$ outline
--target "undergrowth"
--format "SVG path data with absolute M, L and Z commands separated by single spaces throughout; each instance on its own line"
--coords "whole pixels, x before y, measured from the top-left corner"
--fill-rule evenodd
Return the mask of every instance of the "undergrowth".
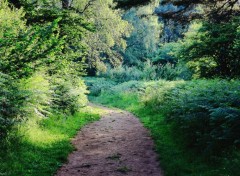
M 86 107 L 79 112 L 71 116 L 65 116 L 60 114 L 51 116 L 50 118 L 44 119 L 35 119 L 33 118 L 25 123 L 19 127 L 17 137 L 15 133 L 11 135 L 10 133 L 8 136 L 8 143 L 7 152 L 4 150 L 0 151 L 0 175 L 17 176 L 46 176 L 53 175 L 62 164 L 66 161 L 68 154 L 74 150 L 74 147 L 72 146 L 70 141 L 73 136 L 75 136 L 81 127 L 95 120 L 99 119 L 100 110 L 94 108 Z
M 195 150 L 195 146 L 190 147 L 186 144 L 189 140 L 189 134 L 185 135 L 181 129 L 180 130 L 175 127 L 179 124 L 175 122 L 169 122 L 166 117 L 166 109 L 160 110 L 162 104 L 169 103 L 168 100 L 156 95 L 161 95 L 161 89 L 164 93 L 172 90 L 179 85 L 180 89 L 187 82 L 179 81 L 173 82 L 159 81 L 156 83 L 147 84 L 148 86 L 144 90 L 130 89 L 127 90 L 123 89 L 118 89 L 123 86 L 121 84 L 104 91 L 97 97 L 91 97 L 91 100 L 96 103 L 103 104 L 111 107 L 115 107 L 130 111 L 140 118 L 145 127 L 147 127 L 150 131 L 155 143 L 155 148 L 159 155 L 160 164 L 163 169 L 166 176 L 235 176 L 239 175 L 240 153 L 238 149 L 232 149 L 234 148 L 227 149 L 217 155 L 212 155 L 212 153 L 205 155 L 202 153 Z M 213 86 L 217 81 L 211 83 L 207 81 L 201 81 L 198 83 L 204 83 Z M 161 104 L 157 106 L 152 102 L 149 104 L 145 103 L 152 101 L 161 102 Z M 189 82 L 188 86 L 183 89 L 185 90 L 194 83 Z M 195 87 L 200 89 L 205 87 L 200 85 Z M 168 104 L 170 110 L 172 104 Z M 228 94 L 222 93 L 223 97 Z M 156 99 L 154 100 L 150 97 L 152 96 Z M 193 134 L 195 129 L 192 129 Z M 180 99 L 175 101 L 181 101 Z M 199 97 L 205 96 L 203 95 Z

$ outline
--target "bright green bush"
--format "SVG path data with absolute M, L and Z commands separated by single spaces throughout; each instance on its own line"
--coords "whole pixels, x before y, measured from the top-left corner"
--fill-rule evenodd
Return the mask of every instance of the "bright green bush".
M 24 108 L 26 112 L 26 116 L 30 117 L 32 116 L 45 117 L 49 115 L 51 111 L 51 105 L 53 100 L 51 86 L 49 80 L 50 79 L 48 75 L 43 71 L 39 71 L 35 73 L 30 77 L 26 79 L 22 79 L 21 82 L 21 89 L 25 91 L 28 95 L 26 99 L 26 104 Z
M 86 94 L 88 93 L 87 88 L 82 79 L 78 77 L 76 77 L 72 75 L 68 75 L 64 77 L 63 78 L 58 76 L 52 77 L 51 84 L 52 82 L 53 99 L 53 103 L 52 108 L 61 112 L 74 114 L 75 112 L 79 111 L 80 106 L 81 107 L 86 106 L 87 102 L 88 102 Z
M 12 13 L 16 15 L 0 19 L 0 38 L 1 36 L 0 45 L 1 43 L 0 52 L 0 58 L 1 56 L 0 65 L 0 70 L 5 73 L 10 75 L 15 78 L 24 78 L 32 75 L 37 67 L 42 66 L 46 64 L 49 66 L 61 56 L 60 52 L 61 52 L 64 40 L 59 37 L 59 27 L 58 25 L 59 19 L 55 20 L 55 21 L 44 26 L 35 26 L 27 28 L 24 23 L 18 24 L 23 15 L 19 15 L 20 12 L 9 11 L 1 8 L 0 6 L 0 10 L 6 13 Z M 13 22 L 6 25 L 3 25 L 9 21 Z M 19 17 L 15 19 L 18 14 Z
M 170 82 L 160 83 L 160 85 L 147 89 L 143 101 L 147 106 L 151 106 L 157 112 L 159 111 L 165 115 L 167 122 L 172 122 L 181 133 L 186 137 L 187 145 L 204 152 L 215 152 L 217 153 L 230 147 L 236 146 L 236 147 L 240 145 L 240 85 L 240 81 L 212 80 L 197 80 L 199 81 L 181 82 Z
M 95 97 L 100 96 L 104 93 L 116 94 L 121 93 L 139 92 L 144 92 L 144 91 L 148 86 L 157 84 L 153 81 L 147 81 L 149 82 L 143 81 L 138 81 L 134 80 L 126 82 L 120 83 L 115 82 L 105 78 L 97 77 L 91 78 L 93 77 L 86 77 L 84 78 L 86 85 L 87 85 L 90 92 L 90 94 L 88 95 Z

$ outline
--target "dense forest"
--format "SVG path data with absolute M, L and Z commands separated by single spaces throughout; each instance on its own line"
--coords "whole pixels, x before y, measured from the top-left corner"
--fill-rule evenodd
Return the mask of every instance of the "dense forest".
M 0 175 L 22 176 L 31 175 L 54 175 L 59 167 L 65 162 L 68 155 L 75 148 L 71 145 L 70 140 L 82 126 L 100 118 L 102 110 L 87 106 L 89 102 L 115 107 L 129 111 L 136 115 L 150 132 L 155 144 L 155 149 L 159 156 L 160 165 L 166 176 L 236 176 L 240 174 L 240 15 L 240 0 L 213 0 L 209 1 L 201 0 L 120 0 L 0 0 L 0 146 Z

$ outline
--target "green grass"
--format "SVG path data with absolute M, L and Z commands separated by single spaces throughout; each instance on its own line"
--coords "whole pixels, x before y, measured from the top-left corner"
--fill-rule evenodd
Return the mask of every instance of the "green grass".
M 55 115 L 48 119 L 38 120 L 34 119 L 27 121 L 27 123 L 20 127 L 18 136 L 23 136 L 20 138 L 16 137 L 14 142 L 10 145 L 7 152 L 0 151 L 0 175 L 17 176 L 48 176 L 53 175 L 60 166 L 66 161 L 68 154 L 74 150 L 74 148 L 71 144 L 71 138 L 74 137 L 81 127 L 93 121 L 98 120 L 101 113 L 98 109 L 89 107 L 84 109 L 72 116 Z
M 153 110 L 146 106 L 141 102 L 137 93 L 131 92 L 130 93 L 124 92 L 120 93 L 104 92 L 98 97 L 90 97 L 93 102 L 106 105 L 110 107 L 115 107 L 130 111 L 134 114 L 139 117 L 142 122 L 150 131 L 155 143 L 155 148 L 159 156 L 160 164 L 164 171 L 166 176 L 235 176 L 239 175 L 239 162 L 240 157 L 236 157 L 236 155 L 239 155 L 239 151 L 232 155 L 226 154 L 227 157 L 222 156 L 214 161 L 210 161 L 205 157 L 204 157 L 190 149 L 188 149 L 183 145 L 184 139 L 181 134 L 175 132 L 172 125 L 166 123 L 164 116 L 158 112 Z

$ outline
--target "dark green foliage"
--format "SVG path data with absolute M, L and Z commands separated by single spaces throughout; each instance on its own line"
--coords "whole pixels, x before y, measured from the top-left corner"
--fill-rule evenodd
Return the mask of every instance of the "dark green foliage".
M 188 62 L 187 65 L 191 68 L 194 73 L 194 78 L 204 77 L 205 78 L 212 78 L 216 77 L 227 78 L 225 77 L 235 78 L 239 78 L 239 62 L 240 58 L 238 53 L 239 49 L 239 28 L 240 21 L 239 17 L 240 9 L 239 2 L 236 0 L 206 1 L 202 0 L 196 1 L 187 1 L 181 0 L 177 1 L 165 0 L 160 3 L 160 7 L 155 12 L 160 15 L 160 19 L 167 21 L 170 19 L 174 21 L 177 25 L 181 25 L 184 20 L 188 22 L 184 31 L 188 28 L 192 21 L 197 18 L 194 22 L 202 25 L 194 35 L 188 37 L 188 33 L 192 30 L 191 26 L 185 36 L 180 36 L 184 42 L 178 41 L 180 50 L 175 58 L 179 60 L 183 59 L 183 60 Z M 165 24 L 164 28 L 169 27 L 170 24 Z M 176 26 L 171 30 L 177 30 Z M 175 52 L 174 48 L 170 51 Z M 171 37 L 178 32 L 175 32 Z
M 59 9 L 55 6 L 39 1 L 32 2 L 23 0 L 18 4 L 13 4 L 17 6 L 20 5 L 21 9 L 15 8 L 5 1 L 0 1 L 0 78 L 1 89 L 0 90 L 0 144 L 1 148 L 7 146 L 1 151 L 0 164 L 0 176 L 2 172 L 3 160 L 1 160 L 4 153 L 8 152 L 5 161 L 11 158 L 11 153 L 15 158 L 18 154 L 14 152 L 14 146 L 19 144 L 14 142 L 21 140 L 25 137 L 25 133 L 21 133 L 19 129 L 26 126 L 26 121 L 22 121 L 22 119 L 33 121 L 44 118 L 51 118 L 51 113 L 58 113 L 73 114 L 87 104 L 86 92 L 86 88 L 83 82 L 78 76 L 84 74 L 84 57 L 86 48 L 81 42 L 84 32 L 93 28 L 83 17 L 72 11 Z M 22 150 L 19 155 L 23 155 L 25 160 L 30 163 L 32 158 L 27 149 L 33 149 L 33 153 L 39 147 L 33 147 L 30 145 L 26 144 L 26 149 Z M 15 168 L 13 175 L 26 175 L 28 171 L 28 167 L 17 170 L 17 166 L 13 164 L 11 168 Z M 44 154 L 45 150 L 38 149 L 37 157 Z M 33 134 L 36 135 L 36 126 L 34 125 L 28 128 L 34 130 Z M 62 157 L 59 151 L 55 157 Z M 21 159 L 15 163 L 21 166 Z M 66 145 L 70 146 L 68 141 L 62 145 Z M 35 174 L 38 170 L 35 167 Z M 50 164 L 53 160 L 49 159 Z M 55 166 L 58 164 L 55 160 Z M 10 166 L 8 162 L 8 170 Z M 22 122 L 17 124 L 16 122 Z M 6 140 L 1 139 L 6 138 Z
M 58 53 L 58 57 L 62 60 L 53 66 L 51 72 L 54 74 L 60 70 L 64 70 L 64 71 L 80 75 L 84 75 L 86 66 L 85 61 L 87 46 L 82 42 L 83 38 L 87 31 L 94 32 L 94 25 L 86 20 L 81 13 L 76 10 L 72 9 L 64 10 L 59 8 L 57 3 L 52 2 L 44 1 L 40 3 L 28 4 L 30 3 L 25 3 L 24 8 L 26 11 L 27 24 L 32 25 L 43 25 L 56 19 L 62 19 L 58 22 L 59 26 L 58 31 L 59 38 L 65 39 L 61 46 L 61 53 Z
M 148 15 L 153 13 L 154 9 L 151 5 L 137 8 L 132 8 L 126 12 L 123 16 L 123 18 L 133 25 L 133 30 L 130 35 L 127 39 L 127 47 L 123 52 L 124 60 L 123 62 L 125 66 L 136 66 L 140 67 L 144 64 L 143 63 L 155 56 L 157 51 L 160 39 L 160 35 L 162 26 L 161 22 L 160 24 L 157 16 Z
M 179 54 L 180 54 L 182 58 L 188 61 L 197 62 L 201 62 L 201 58 L 209 58 L 209 62 L 215 62 L 215 67 L 204 71 L 204 67 L 202 67 L 201 77 L 210 77 L 214 76 L 227 77 L 238 77 L 240 74 L 239 69 L 239 62 L 240 58 L 238 52 L 240 48 L 239 43 L 239 17 L 229 22 L 224 24 L 216 24 L 204 23 L 202 27 L 201 27 L 196 35 L 188 38 L 184 39 L 186 42 Z
M 8 133 L 12 128 L 15 123 L 20 121 L 22 118 L 22 107 L 23 107 L 26 96 L 26 94 L 18 89 L 18 86 L 10 76 L 3 74 L 0 72 L 0 108 L 0 141 L 1 141 L 6 137 Z
M 219 153 L 231 147 L 235 146 L 235 147 L 239 146 L 240 134 L 239 128 L 240 122 L 240 86 L 239 81 L 234 81 L 214 80 L 210 81 L 200 80 L 201 81 L 184 82 L 173 85 L 167 88 L 163 86 L 163 88 L 159 87 L 151 88 L 147 93 L 151 98 L 146 99 L 146 104 L 154 109 L 163 113 L 169 123 L 170 122 L 175 124 L 177 130 L 181 131 L 181 134 L 186 137 L 187 145 L 203 152 L 210 153 Z

